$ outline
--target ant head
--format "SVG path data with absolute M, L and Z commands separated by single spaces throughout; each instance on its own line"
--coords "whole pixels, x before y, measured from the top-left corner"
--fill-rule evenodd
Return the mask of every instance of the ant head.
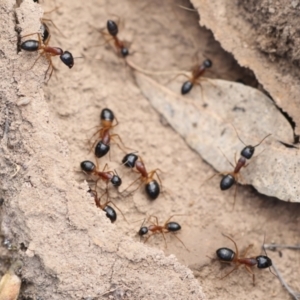
M 122 57 L 125 57 L 129 55 L 129 51 L 128 48 L 124 47 L 122 47 L 121 52 Z
M 121 178 L 117 175 L 113 175 L 112 179 L 111 180 L 112 185 L 116 187 L 117 187 L 121 186 L 122 182 Z
M 221 260 L 226 261 L 231 261 L 233 260 L 235 256 L 235 252 L 232 250 L 228 248 L 224 247 L 225 248 L 219 248 L 216 252 L 217 257 Z
M 87 160 L 82 162 L 81 163 L 80 165 L 82 170 L 87 173 L 90 173 L 94 171 L 96 167 L 94 163 L 90 161 Z
M 245 147 L 244 147 L 241 152 L 240 154 L 242 154 L 240 155 L 247 159 L 251 159 L 251 158 L 253 155 L 255 151 L 255 147 L 250 145 L 249 145 Z
M 272 266 L 272 261 L 268 256 L 260 255 L 261 256 L 257 256 L 256 259 L 257 263 L 257 267 L 260 269 L 268 268 L 268 267 Z
M 130 168 L 134 168 L 137 160 L 138 160 L 138 156 L 137 155 L 133 153 L 128 153 L 130 154 L 126 154 L 122 160 L 122 162 L 125 166 Z
M 212 66 L 212 61 L 208 59 L 206 59 L 203 63 L 204 67 L 207 68 L 211 68 Z
M 110 149 L 110 145 L 107 145 L 105 144 L 101 141 L 99 141 L 96 146 L 95 149 L 95 156 L 98 158 L 100 158 L 104 156 L 108 153 Z
M 65 51 L 60 57 L 61 61 L 70 68 L 72 68 L 74 64 L 74 59 L 72 55 L 69 51 Z
M 144 226 L 142 226 L 139 231 L 138 233 L 141 237 L 142 236 L 148 233 L 148 227 Z
M 110 35 L 112 36 L 116 36 L 118 33 L 118 25 L 112 20 L 108 20 L 107 23 L 107 29 Z
M 100 117 L 101 121 L 108 121 L 113 122 L 113 121 L 115 117 L 113 111 L 107 108 L 104 108 L 101 112 Z
M 235 182 L 235 177 L 230 174 L 226 174 L 228 175 L 225 175 L 222 179 L 220 183 L 220 189 L 222 190 L 226 190 L 230 188 Z

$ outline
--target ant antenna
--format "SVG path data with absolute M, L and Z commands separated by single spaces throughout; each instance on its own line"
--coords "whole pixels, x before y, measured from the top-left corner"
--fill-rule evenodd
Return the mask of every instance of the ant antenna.
M 267 257 L 268 257 L 265 247 L 265 239 L 266 233 L 264 233 L 264 238 L 262 246 L 262 248 Z M 276 274 L 272 272 L 271 267 L 269 267 L 269 271 L 276 277 L 279 278 Z
M 235 127 L 232 123 L 230 123 L 234 129 L 239 140 L 246 146 L 247 146 L 240 137 Z M 256 146 L 255 145 L 255 147 L 256 147 Z
M 253 146 L 254 148 L 258 146 L 267 138 L 273 134 L 269 134 L 263 138 L 257 145 Z
M 233 127 L 239 140 L 246 146 L 247 146 L 240 137 L 235 127 L 232 123 L 230 123 Z M 253 146 L 253 148 L 255 148 L 261 144 L 265 139 L 272 135 L 273 134 L 269 134 L 265 136 L 257 145 Z

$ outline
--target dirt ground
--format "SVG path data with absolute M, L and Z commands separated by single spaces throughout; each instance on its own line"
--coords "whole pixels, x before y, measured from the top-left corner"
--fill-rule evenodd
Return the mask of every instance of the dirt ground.
M 208 77 L 243 82 L 254 87 L 260 85 L 251 71 L 239 66 L 233 57 L 222 49 L 209 30 L 199 26 L 197 13 L 176 7 L 173 1 L 115 0 L 85 2 L 66 0 L 40 4 L 46 12 L 59 5 L 58 10 L 48 15 L 63 34 L 51 25 L 51 45 L 71 51 L 76 58 L 74 67 L 70 70 L 57 58 L 52 59 L 57 70 L 45 87 L 41 84 L 48 63 L 42 59 L 19 80 L 19 86 L 25 86 L 31 79 L 42 78 L 34 86 L 20 91 L 18 95 L 22 102 L 10 124 L 10 159 L 22 167 L 11 191 L 7 185 L 2 187 L 4 199 L 14 198 L 19 199 L 5 204 L 2 232 L 15 232 L 9 240 L 24 241 L 25 248 L 12 256 L 24 257 L 25 264 L 22 273 L 24 280 L 20 299 L 72 299 L 95 299 L 202 299 L 291 299 L 279 280 L 267 270 L 254 269 L 257 284 L 252 286 L 252 278 L 242 267 L 222 280 L 218 279 L 231 270 L 230 266 L 224 266 L 214 259 L 216 249 L 223 247 L 233 248 L 233 244 L 221 234 L 233 236 L 241 250 L 253 243 L 250 255 L 259 255 L 265 234 L 267 243 L 299 245 L 300 206 L 261 195 L 250 187 L 239 187 L 235 208 L 232 212 L 233 191 L 221 192 L 217 178 L 200 185 L 214 170 L 197 155 L 151 106 L 138 88 L 131 70 L 109 44 L 90 47 L 104 42 L 103 37 L 92 27 L 103 28 L 108 18 L 121 19 L 120 37 L 131 42 L 130 51 L 135 52 L 129 59 L 145 69 L 162 71 L 175 70 L 189 70 L 195 62 L 208 57 L 214 62 Z M 133 195 L 125 196 L 115 191 L 110 192 L 111 198 L 124 214 L 128 224 L 119 213 L 116 223 L 111 225 L 86 193 L 88 188 L 79 166 L 81 161 L 94 158 L 87 143 L 99 122 L 99 114 L 104 107 L 112 109 L 120 123 L 115 129 L 126 146 L 139 152 L 149 171 L 160 167 L 164 193 L 156 200 L 150 203 L 141 187 Z M 177 236 L 183 241 L 188 250 L 172 235 L 167 235 L 167 249 L 161 235 L 154 236 L 144 245 L 140 243 L 137 232 L 145 216 L 154 215 L 162 222 L 175 214 L 182 214 L 173 218 L 181 224 L 182 230 Z M 298 251 L 282 250 L 267 253 L 293 290 L 300 291 L 299 276 L 300 255 Z M 121 165 L 123 153 L 115 144 L 111 146 L 111 155 L 100 160 L 100 167 L 107 163 L 110 169 L 116 169 L 123 182 L 120 191 L 124 190 L 137 176 Z M 35 113 L 34 118 L 41 127 L 23 123 L 31 108 Z M 21 57 L 29 69 L 37 56 L 22 52 Z M 99 267 L 96 275 L 84 262 L 93 258 Z M 58 210 L 61 195 L 68 199 L 68 205 L 62 211 Z M 0 175 L 13 174 L 14 165 L 4 160 L 3 165 L 10 167 Z M 63 257 L 68 261 L 74 246 L 74 265 L 64 265 Z M 40 136 L 40 146 L 35 148 L 33 137 L 37 132 Z M 12 255 L 2 248 L 3 263 Z M 35 96 L 44 94 L 46 103 L 35 101 Z M 12 158 L 23 151 L 24 163 Z M 3 104 L 1 124 L 5 128 L 5 108 Z M 141 285 L 150 294 L 142 294 L 136 285 Z M 19 74 L 25 65 L 13 64 Z M 27 12 L 39 18 L 37 8 Z M 43 164 L 52 172 L 37 168 L 39 163 Z M 153 252 L 149 247 L 165 251 L 166 259 L 161 252 Z M 44 187 L 45 191 L 36 192 L 33 187 Z M 17 230 L 6 228 L 24 228 L 24 236 Z M 182 6 L 190 7 L 189 1 L 181 1 Z M 33 163 L 37 170 L 27 174 Z M 180 264 L 189 268 L 197 280 L 187 271 Z M 81 202 L 73 201 L 71 197 L 81 197 Z M 56 174 L 54 184 L 47 180 Z M 64 221 L 73 229 L 67 232 Z M 173 271 L 182 274 L 179 280 Z M 46 210 L 53 211 L 54 215 L 46 214 Z M 86 287 L 84 292 L 75 286 Z M 33 160 L 40 155 L 37 165 Z M 64 270 L 73 277 L 64 276 Z M 290 59 L 298 60 L 296 54 Z M 112 274 L 108 271 L 113 264 Z M 129 259 L 117 260 L 112 257 Z M 132 278 L 122 282 L 122 278 Z M 95 293 L 97 284 L 100 289 Z

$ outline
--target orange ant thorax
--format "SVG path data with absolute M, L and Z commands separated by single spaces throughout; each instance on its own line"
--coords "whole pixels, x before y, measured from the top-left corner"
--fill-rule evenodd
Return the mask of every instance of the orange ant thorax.
M 162 230 L 162 226 L 154 225 L 149 225 L 148 228 L 149 231 L 154 232 L 161 231 Z
M 63 54 L 63 50 L 61 48 L 55 47 L 43 46 L 45 47 L 42 47 L 45 52 L 50 53 L 54 55 L 58 55 L 61 56 Z
M 242 264 L 248 265 L 249 266 L 253 266 L 257 264 L 257 260 L 254 258 L 238 258 L 237 261 Z
M 108 145 L 110 142 L 110 135 L 111 137 L 109 130 L 111 129 L 109 128 L 105 128 L 103 132 L 102 133 L 102 140 L 103 144 Z
M 238 171 L 240 171 L 242 167 L 244 167 L 246 163 L 246 159 L 244 157 L 240 157 L 238 161 L 234 170 L 235 175 L 236 174 L 240 172 Z
M 193 76 L 194 79 L 198 79 L 200 77 L 204 74 L 206 69 L 203 65 L 203 64 L 200 65 L 195 67 L 192 72 Z
M 135 165 L 136 168 L 139 173 L 140 173 L 143 178 L 148 178 L 148 174 L 146 170 L 145 165 L 144 166 L 143 162 L 139 161 L 137 161 Z

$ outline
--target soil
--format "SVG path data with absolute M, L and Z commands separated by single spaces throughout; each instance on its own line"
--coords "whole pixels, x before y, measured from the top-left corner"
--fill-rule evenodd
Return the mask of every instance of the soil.
M 51 26 L 51 45 L 71 51 L 76 58 L 74 67 L 69 69 L 54 57 L 55 72 L 47 84 L 43 85 L 48 63 L 43 57 L 35 63 L 36 53 L 17 52 L 15 26 L 17 21 L 22 35 L 37 31 L 42 13 L 38 4 L 25 0 L 17 10 L 17 20 L 14 16 L 11 0 L 1 0 L 2 15 L 9 26 L 0 26 L 2 35 L 7 42 L 1 45 L 3 78 L 1 84 L 1 149 L 3 153 L 1 160 L 2 196 L 4 200 L 2 211 L 2 234 L 16 252 L 3 247 L 1 254 L 4 263 L 9 258 L 21 258 L 24 264 L 21 275 L 23 280 L 20 299 L 281 299 L 291 299 L 277 278 L 268 271 L 255 269 L 256 286 L 252 286 L 252 278 L 243 267 L 221 280 L 231 267 L 214 260 L 216 248 L 225 247 L 234 249 L 232 243 L 221 234 L 232 235 L 241 250 L 253 243 L 250 255 L 259 255 L 265 237 L 267 243 L 299 245 L 300 205 L 288 203 L 261 195 L 250 187 L 239 187 L 235 208 L 232 212 L 233 191 L 221 192 L 217 177 L 201 185 L 213 170 L 180 137 L 151 106 L 138 88 L 131 70 L 114 50 L 94 27 L 104 29 L 107 19 L 120 17 L 120 38 L 130 41 L 131 60 L 145 69 L 158 70 L 189 70 L 195 62 L 208 57 L 214 62 L 214 68 L 207 76 L 235 81 L 240 80 L 256 88 L 258 82 L 250 70 L 239 66 L 231 54 L 224 51 L 208 29 L 199 26 L 198 14 L 176 7 L 172 1 L 101 1 L 92 0 L 85 3 L 70 0 L 42 3 L 43 9 L 49 11 L 58 5 L 58 10 L 46 16 L 52 20 L 57 28 Z M 149 201 L 142 188 L 127 196 L 112 189 L 109 197 L 125 215 L 126 221 L 119 212 L 117 222 L 111 224 L 102 211 L 97 208 L 89 194 L 85 175 L 80 172 L 80 161 L 93 158 L 88 142 L 99 123 L 100 111 L 106 107 L 112 109 L 120 123 L 113 131 L 120 135 L 125 145 L 137 151 L 144 161 L 148 171 L 160 167 L 163 192 L 156 201 Z M 153 236 L 146 244 L 141 243 L 136 233 L 146 216 L 153 215 L 163 222 L 175 213 L 174 220 L 183 226 L 178 235 L 188 250 L 171 234 L 166 235 L 167 248 L 161 235 Z M 267 252 L 291 288 L 299 291 L 299 253 L 291 250 Z M 107 163 L 112 171 L 116 169 L 123 181 L 121 192 L 136 178 L 135 174 L 120 164 L 124 153 L 113 143 L 110 156 L 100 159 L 100 168 Z M 189 7 L 189 2 L 182 1 L 182 6 Z

